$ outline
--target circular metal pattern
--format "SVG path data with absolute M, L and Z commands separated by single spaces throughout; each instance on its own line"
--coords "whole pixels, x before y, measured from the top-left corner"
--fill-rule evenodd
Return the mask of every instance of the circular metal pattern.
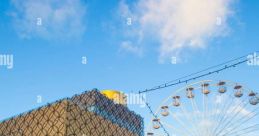
M 251 90 L 240 84 L 227 81 L 216 81 L 206 80 L 187 85 L 175 91 L 167 98 L 163 101 L 155 113 L 157 117 L 156 119 L 152 119 L 148 127 L 146 135 L 151 136 L 151 135 L 158 136 L 164 136 L 163 130 L 162 130 L 160 125 L 162 124 L 169 133 L 173 136 L 258 136 L 259 130 L 259 96 L 257 92 Z

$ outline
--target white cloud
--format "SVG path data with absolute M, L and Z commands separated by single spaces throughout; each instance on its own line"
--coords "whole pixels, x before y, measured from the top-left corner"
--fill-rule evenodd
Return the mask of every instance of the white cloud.
M 12 0 L 11 3 L 14 8 L 11 12 L 13 19 L 14 26 L 20 36 L 23 38 L 39 37 L 45 39 L 65 39 L 76 38 L 81 37 L 85 30 L 84 19 L 83 21 L 86 11 L 86 7 L 85 3 L 84 3 L 79 0 Z M 37 19 L 40 18 L 42 25 L 37 25 Z
M 161 45 L 160 48 L 160 56 L 162 59 L 169 58 L 172 56 L 177 56 L 182 53 L 186 49 L 200 49 L 205 48 L 209 40 L 215 37 L 225 36 L 228 31 L 228 20 L 233 13 L 232 6 L 235 0 L 139 0 L 134 9 L 130 11 L 128 6 L 121 4 L 121 7 L 123 15 L 128 14 L 134 14 L 131 16 L 138 18 L 138 22 L 140 27 L 140 31 L 144 31 L 146 35 L 150 35 L 151 32 L 157 38 Z
M 119 52 L 127 52 L 138 56 L 142 56 L 143 54 L 143 49 L 144 47 L 142 46 L 143 34 L 141 30 L 139 29 L 139 25 L 137 22 L 137 15 L 132 12 L 132 8 L 131 8 L 124 0 L 120 1 L 119 6 L 118 17 L 123 20 L 123 29 L 121 30 L 127 30 L 122 32 L 127 39 L 127 40 L 122 41 L 120 44 Z M 128 19 L 130 19 L 130 24 L 129 26 Z
M 126 18 L 134 16 L 133 15 L 130 9 L 129 5 L 126 4 L 125 1 L 120 1 L 119 6 L 119 10 L 120 16 Z
M 143 55 L 142 54 L 142 48 L 138 46 L 134 46 L 131 41 L 123 41 L 120 46 L 120 50 L 118 51 L 123 52 L 123 51 L 131 53 L 138 55 L 139 56 Z

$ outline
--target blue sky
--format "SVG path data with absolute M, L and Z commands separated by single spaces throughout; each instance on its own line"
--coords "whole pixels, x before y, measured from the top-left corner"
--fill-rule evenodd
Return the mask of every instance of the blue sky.
M 69 0 L 62 1 L 57 0 L 53 2 L 49 0 L 39 1 L 26 0 L 22 1 L 14 0 L 2 0 L 0 6 L 0 54 L 14 54 L 14 69 L 8 69 L 0 65 L 0 120 L 4 119 L 55 100 L 94 88 L 103 89 L 114 89 L 123 91 L 127 93 L 134 92 L 160 84 L 202 69 L 257 50 L 259 41 L 259 1 L 231 0 L 225 1 L 219 0 L 215 7 L 201 11 L 194 8 L 203 0 L 198 0 L 193 9 L 186 9 L 194 11 L 192 16 L 179 8 L 173 8 L 174 2 L 163 3 L 159 0 L 155 1 L 149 0 L 146 3 L 140 0 L 129 1 L 111 0 L 107 1 L 95 0 L 77 0 L 71 4 Z M 219 80 L 224 79 L 246 84 L 251 88 L 258 90 L 259 86 L 258 82 L 259 66 L 251 66 L 243 65 L 241 66 L 206 78 Z M 154 109 L 170 92 L 182 86 L 176 86 L 147 94 L 147 98 Z M 129 105 L 130 109 L 140 114 L 148 121 L 150 117 L 146 108 L 141 108 L 137 105 Z M 171 64 L 170 59 L 173 55 L 178 59 L 177 64 Z M 42 96 L 43 100 L 40 104 L 36 103 L 38 94 Z M 88 62 L 85 66 L 81 62 L 83 56 L 87 57 Z M 38 17 L 42 19 L 42 26 L 37 26 L 36 21 Z M 127 26 L 127 18 L 132 18 L 132 24 Z M 192 3 L 185 0 L 184 6 Z M 220 20 L 220 26 L 215 26 L 216 22 Z M 152 3 L 158 6 L 153 10 Z M 200 17 L 201 12 L 207 12 Z

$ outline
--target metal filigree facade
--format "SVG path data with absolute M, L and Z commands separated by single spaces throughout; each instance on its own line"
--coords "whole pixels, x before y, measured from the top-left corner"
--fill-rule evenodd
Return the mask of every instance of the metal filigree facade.
M 71 98 L 66 98 L 47 105 L 12 118 L 4 121 L 0 125 L 0 136 L 144 136 L 144 130 L 143 119 L 138 115 L 131 111 L 126 107 L 120 104 L 116 104 L 112 101 L 108 99 L 96 90 L 86 92 L 79 95 L 76 95 Z

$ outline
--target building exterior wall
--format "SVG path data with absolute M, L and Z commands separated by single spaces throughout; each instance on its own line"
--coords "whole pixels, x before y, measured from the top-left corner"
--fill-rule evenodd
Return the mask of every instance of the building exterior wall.
M 39 108 L 39 109 L 29 112 L 25 114 L 22 114 L 14 118 L 5 121 L 0 124 L 0 136 L 48 136 L 46 135 L 53 136 L 64 136 L 66 125 L 65 127 L 66 113 L 67 101 L 59 101 L 59 102 Z
M 143 119 L 138 115 L 133 112 L 128 110 L 125 106 L 119 104 L 115 104 L 97 91 L 90 91 L 73 97 L 60 100 L 54 103 L 50 104 L 29 112 L 23 114 L 0 123 L 0 136 L 144 136 L 143 129 Z
M 86 111 L 75 105 L 70 105 L 68 110 L 71 111 L 67 113 L 67 118 L 68 120 L 66 126 L 67 124 L 66 135 L 69 136 L 138 136 L 138 134 L 135 134 L 125 128 L 121 127 L 118 125 L 111 122 L 111 121 L 104 118 L 92 112 Z
M 138 135 L 140 136 L 144 135 L 143 128 L 144 130 L 143 119 L 143 118 L 138 115 L 132 111 L 131 111 L 126 107 L 120 104 L 117 104 L 113 102 L 114 101 L 108 99 L 103 95 L 97 91 L 90 91 L 92 92 L 85 93 L 72 97 L 71 100 L 74 104 L 75 103 L 81 108 L 96 114 L 97 115 L 104 118 L 121 127 L 121 128 L 125 128 L 133 133 Z

